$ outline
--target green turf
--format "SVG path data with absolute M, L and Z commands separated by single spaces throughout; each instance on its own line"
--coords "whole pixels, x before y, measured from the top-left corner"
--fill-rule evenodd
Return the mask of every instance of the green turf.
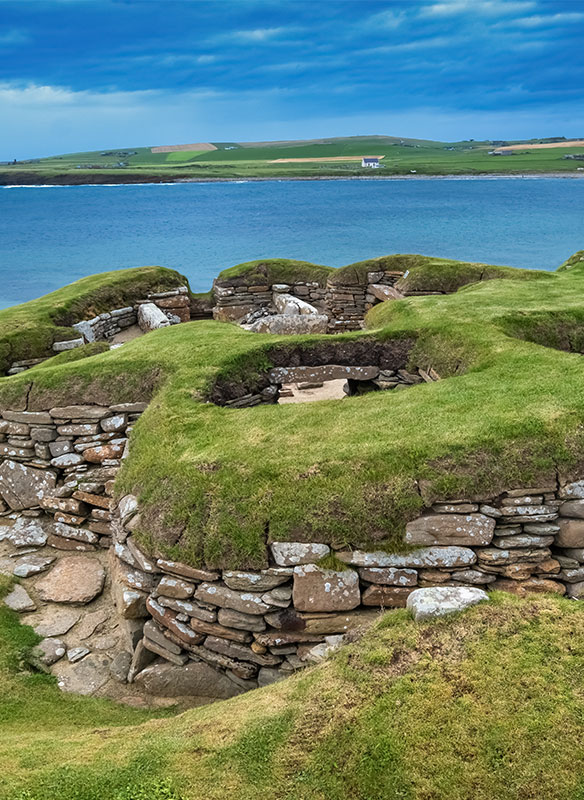
M 147 714 L 98 700 L 60 695 L 52 678 L 30 674 L 21 665 L 35 635 L 19 626 L 13 614 L 0 611 L 0 770 L 0 800 L 223 800 L 228 797 L 262 800 L 516 800 L 581 800 L 584 792 L 584 695 L 584 609 L 582 604 L 556 597 L 519 598 L 492 592 L 491 601 L 453 617 L 416 625 L 403 610 L 387 612 L 363 638 L 346 646 L 325 663 L 275 685 L 168 719 L 146 720 Z
M 118 350 L 91 356 L 73 363 L 43 364 L 21 375 L 0 380 L 0 407 L 37 409 L 77 402 L 106 403 L 154 399 L 133 431 L 131 453 L 118 480 L 118 491 L 139 494 L 143 520 L 138 535 L 145 544 L 176 558 L 207 566 L 258 567 L 265 565 L 267 539 L 313 540 L 400 550 L 405 522 L 418 514 L 423 502 L 487 494 L 556 480 L 556 469 L 566 476 L 581 471 L 584 412 L 584 365 L 580 355 L 554 348 L 580 349 L 574 332 L 583 317 L 584 262 L 556 273 L 478 266 L 418 256 L 396 256 L 410 264 L 408 280 L 423 285 L 450 290 L 474 277 L 493 278 L 462 287 L 456 294 L 414 298 L 378 305 L 368 316 L 370 331 L 335 337 L 277 337 L 249 333 L 233 325 L 208 321 L 196 322 L 157 331 Z M 366 338 L 415 338 L 410 365 L 435 369 L 443 380 L 409 389 L 300 405 L 264 406 L 240 410 L 223 408 L 207 402 L 210 384 L 219 376 L 236 380 L 270 368 L 274 344 L 313 346 Z

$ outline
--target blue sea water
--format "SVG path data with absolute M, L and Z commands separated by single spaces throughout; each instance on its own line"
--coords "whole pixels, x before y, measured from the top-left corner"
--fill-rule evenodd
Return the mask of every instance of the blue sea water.
M 584 248 L 584 180 L 555 178 L 443 179 L 439 180 L 325 181 L 282 181 L 119 186 L 27 187 L 0 187 L 0 308 L 38 297 L 76 279 L 100 271 L 153 264 L 175 268 L 186 274 L 194 291 L 206 291 L 219 270 L 240 262 L 265 257 L 290 257 L 335 266 L 389 253 L 417 253 L 552 271 L 573 252 Z

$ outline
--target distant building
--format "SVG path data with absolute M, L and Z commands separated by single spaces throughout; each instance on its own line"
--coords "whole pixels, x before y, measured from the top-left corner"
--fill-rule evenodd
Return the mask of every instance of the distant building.
M 362 157 L 362 167 L 371 168 L 378 168 L 381 166 L 379 161 L 379 157 Z

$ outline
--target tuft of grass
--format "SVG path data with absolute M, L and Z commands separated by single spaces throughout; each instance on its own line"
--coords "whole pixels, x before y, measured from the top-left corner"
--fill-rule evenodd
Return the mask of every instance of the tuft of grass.
M 239 279 L 242 285 L 271 285 L 279 283 L 292 284 L 296 282 L 313 281 L 324 287 L 328 278 L 338 271 L 333 268 L 308 262 L 279 258 L 274 258 L 241 263 L 222 271 L 217 278 L 218 282 Z

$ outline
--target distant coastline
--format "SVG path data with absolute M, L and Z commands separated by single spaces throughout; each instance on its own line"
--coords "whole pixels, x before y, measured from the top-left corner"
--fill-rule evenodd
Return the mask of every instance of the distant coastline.
M 336 181 L 364 181 L 368 182 L 406 180 L 464 180 L 499 179 L 542 179 L 547 178 L 560 179 L 584 179 L 584 171 L 580 172 L 563 172 L 479 173 L 423 174 L 366 175 L 324 176 L 263 176 L 237 177 L 178 177 L 130 174 L 117 176 L 98 174 L 66 174 L 59 176 L 50 176 L 33 173 L 22 175 L 0 172 L 0 188 L 12 188 L 62 186 L 92 186 L 145 185 L 207 183 L 293 182 Z

